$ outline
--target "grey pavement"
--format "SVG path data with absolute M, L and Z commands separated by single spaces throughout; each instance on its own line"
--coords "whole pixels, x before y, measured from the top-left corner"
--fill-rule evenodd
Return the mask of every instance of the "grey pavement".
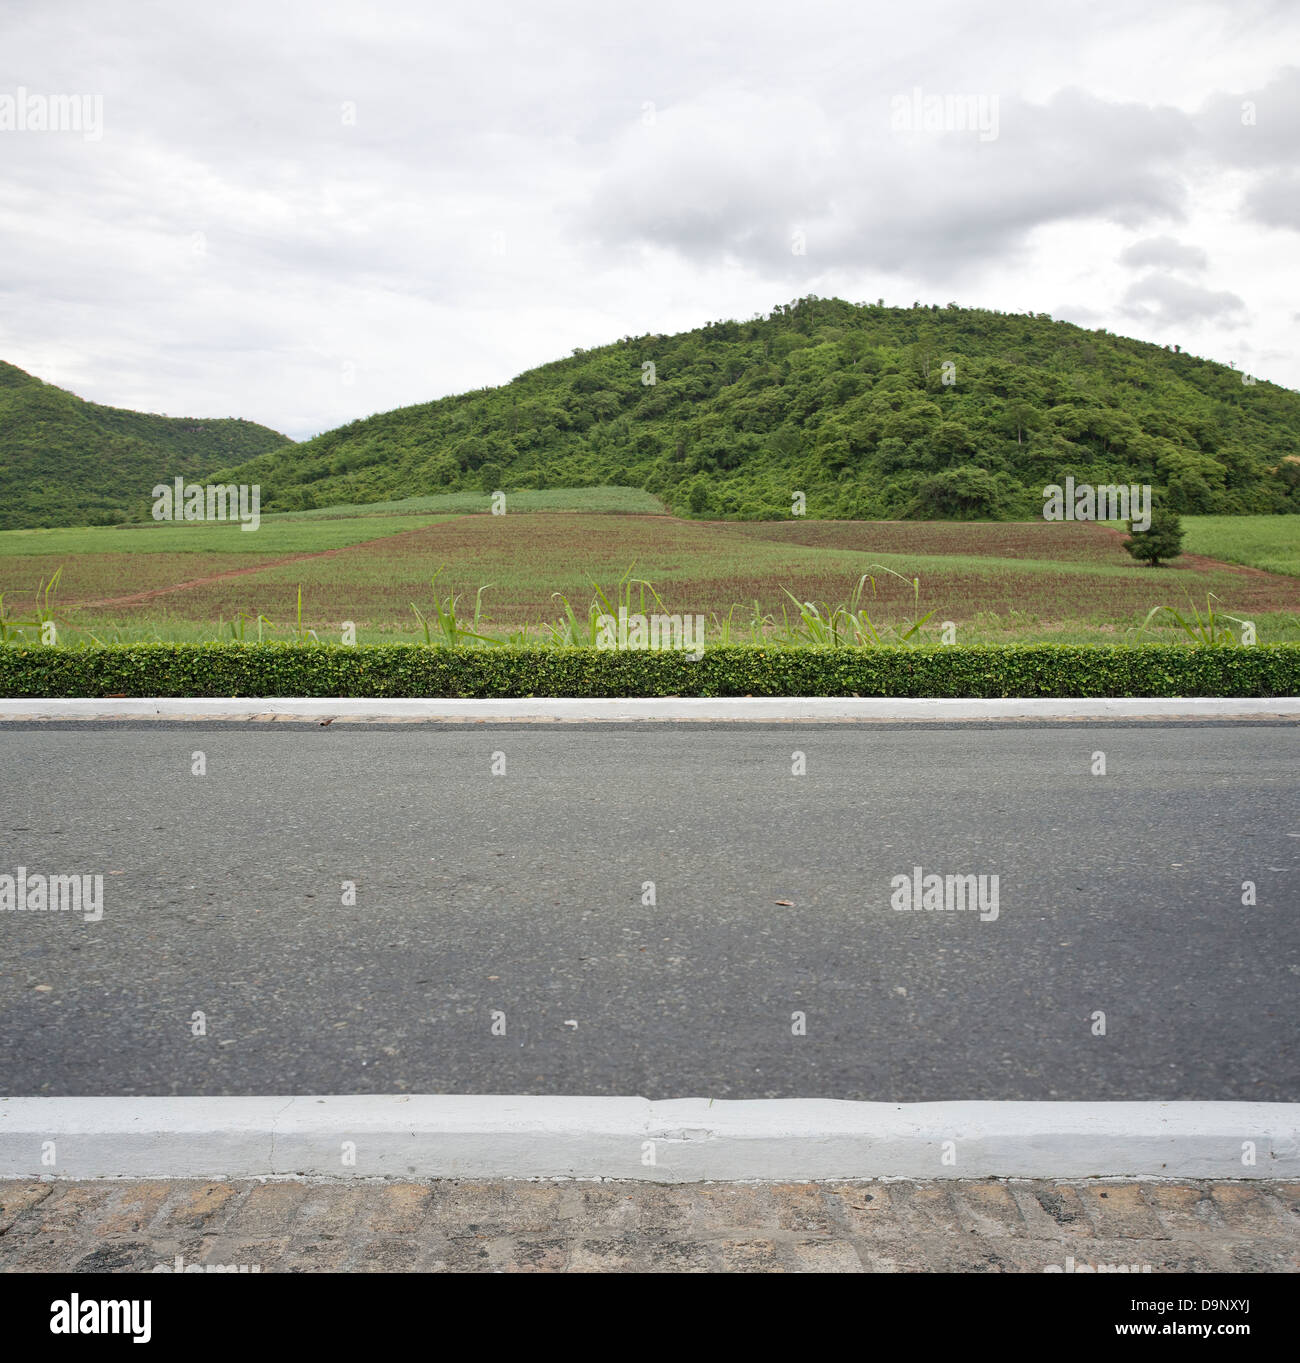
M 0 725 L 0 873 L 103 873 L 104 918 L 88 923 L 70 913 L 0 912 L 0 1094 L 490 1093 L 878 1099 L 1227 1099 L 1293 1101 L 1300 1097 L 1296 1003 L 1300 958 L 1300 726 L 1286 722 L 1093 724 L 347 726 L 150 723 Z M 998 916 L 891 909 L 891 879 L 923 872 L 998 876 Z M 1105 752 L 1106 775 L 1091 775 L 1094 752 Z

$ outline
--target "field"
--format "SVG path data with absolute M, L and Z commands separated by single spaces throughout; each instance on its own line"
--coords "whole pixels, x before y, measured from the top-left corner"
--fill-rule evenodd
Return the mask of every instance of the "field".
M 351 620 L 361 641 L 422 636 L 412 603 L 428 614 L 435 597 L 459 596 L 459 612 L 472 616 L 480 588 L 485 633 L 526 630 L 535 635 L 564 614 L 563 596 L 584 620 L 596 584 L 610 593 L 624 576 L 649 581 L 667 611 L 705 615 L 714 640 L 730 616 L 733 640 L 781 635 L 782 613 L 797 616 L 795 601 L 843 604 L 866 573 L 861 606 L 885 626 L 933 612 L 921 636 L 936 639 L 942 621 L 956 624 L 958 642 L 1117 642 L 1135 639 L 1153 605 L 1203 609 L 1212 593 L 1218 610 L 1255 621 L 1262 642 L 1300 641 L 1300 517 L 1186 518 L 1188 554 L 1165 568 L 1142 568 L 1123 551 L 1121 533 L 1102 525 L 1042 522 L 709 522 L 675 520 L 638 490 L 603 488 L 509 494 L 507 515 L 487 515 L 487 495 L 423 498 L 362 508 L 266 517 L 257 532 L 201 523 L 0 533 L 0 589 L 7 618 L 30 617 L 37 585 L 62 570 L 52 604 L 61 642 L 231 637 L 294 636 L 300 626 L 330 640 Z M 1179 632 L 1168 620 L 1152 622 L 1143 638 L 1174 639 Z
M 1187 552 L 1237 564 L 1249 565 L 1269 572 L 1300 577 L 1300 518 L 1292 516 L 1200 516 L 1184 518 L 1185 535 L 1184 546 Z

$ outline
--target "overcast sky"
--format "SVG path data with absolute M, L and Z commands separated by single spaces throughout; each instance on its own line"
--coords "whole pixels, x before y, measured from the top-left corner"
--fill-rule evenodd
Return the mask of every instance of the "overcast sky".
M 1300 5 L 1293 0 L 874 4 L 868 0 L 443 3 L 414 0 L 223 0 L 218 4 L 91 0 L 4 0 L 0 8 L 0 357 L 95 401 L 172 415 L 245 416 L 300 438 L 370 413 L 507 380 L 531 366 L 622 337 L 750 316 L 807 293 L 905 305 L 917 300 L 1036 312 L 1183 348 L 1300 388 Z M 913 110 L 955 96 L 979 96 L 984 128 L 943 127 L 906 126 Z M 82 129 L 39 130 L 36 98 L 90 96 Z

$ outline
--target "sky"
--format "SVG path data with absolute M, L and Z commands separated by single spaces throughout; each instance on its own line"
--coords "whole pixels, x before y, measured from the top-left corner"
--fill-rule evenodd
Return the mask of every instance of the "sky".
M 5 0 L 0 8 L 0 358 L 96 402 L 177 416 L 244 416 L 299 439 L 376 412 L 507 381 L 530 367 L 629 335 L 675 332 L 724 318 L 749 318 L 808 293 L 903 306 L 919 301 L 1038 313 L 1187 350 L 1296 389 L 1300 378 L 1300 5 L 1291 0 L 877 4 L 862 0 L 656 0 L 656 4 L 275 0 L 198 5 L 131 0 Z

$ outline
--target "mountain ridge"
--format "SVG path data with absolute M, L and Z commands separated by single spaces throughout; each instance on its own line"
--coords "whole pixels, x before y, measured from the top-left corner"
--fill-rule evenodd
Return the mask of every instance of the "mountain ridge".
M 1051 484 L 1150 484 L 1173 510 L 1202 514 L 1300 512 L 1300 394 L 1182 351 L 1033 314 L 933 305 L 896 308 L 808 296 L 746 321 L 722 320 L 679 333 L 630 336 L 533 367 L 505 383 L 358 418 L 300 443 L 242 419 L 167 418 L 89 403 L 0 361 L 0 528 L 147 519 L 151 486 L 178 477 L 260 485 L 264 513 L 454 492 L 628 485 L 653 493 L 678 514 L 718 519 L 785 519 L 801 492 L 809 518 L 1013 519 L 1039 515 Z
M 665 499 L 679 515 L 762 520 L 790 515 L 794 492 L 803 491 L 809 517 L 1015 518 L 1042 513 L 1043 488 L 1073 475 L 1076 483 L 1150 483 L 1175 510 L 1208 514 L 1300 511 L 1300 394 L 1182 351 L 1080 327 L 1047 316 L 933 305 L 902 309 L 808 296 L 748 321 L 720 321 L 677 334 L 628 337 L 535 367 L 502 384 L 366 417 L 219 472 L 224 481 L 261 483 L 264 509 L 284 511 L 470 489 L 572 487 L 614 483 L 637 486 Z
M 203 477 L 233 457 L 244 460 L 271 448 L 292 443 L 287 436 L 241 418 L 168 417 L 93 403 L 0 360 L 0 529 L 61 525 L 111 523 L 131 518 L 153 486 L 177 476 Z

